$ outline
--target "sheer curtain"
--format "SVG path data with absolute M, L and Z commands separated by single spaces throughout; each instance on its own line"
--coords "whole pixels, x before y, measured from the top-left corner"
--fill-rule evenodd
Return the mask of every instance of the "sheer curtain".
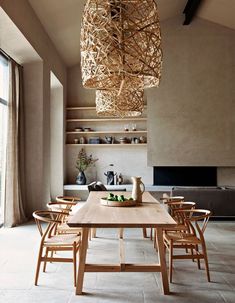
M 23 101 L 23 94 L 22 71 L 22 67 L 12 60 L 10 60 L 9 65 L 9 103 L 8 108 L 7 135 L 6 158 L 5 177 L 4 224 L 7 227 L 12 227 L 24 222 L 26 219 L 24 211 L 24 202 L 25 200 L 23 194 L 25 192 L 24 187 L 24 143 L 23 141 L 24 137 L 23 130 L 24 132 Z

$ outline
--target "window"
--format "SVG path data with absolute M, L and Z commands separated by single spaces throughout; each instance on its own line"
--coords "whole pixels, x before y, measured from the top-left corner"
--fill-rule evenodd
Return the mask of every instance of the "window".
M 2 204 L 4 192 L 3 190 L 4 186 L 4 175 L 5 173 L 4 169 L 5 165 L 4 166 L 6 151 L 6 146 L 7 124 L 7 110 L 8 98 L 9 76 L 9 70 L 8 61 L 0 52 L 0 226 L 2 225 L 3 221 L 3 202 Z

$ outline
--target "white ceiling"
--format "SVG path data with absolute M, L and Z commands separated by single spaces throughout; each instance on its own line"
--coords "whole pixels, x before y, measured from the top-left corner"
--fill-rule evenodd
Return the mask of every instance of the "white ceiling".
M 81 17 L 86 0 L 28 0 L 50 38 L 67 66 L 72 66 L 78 63 L 80 57 L 79 53 L 80 29 Z M 234 16 L 235 8 L 235 0 L 203 0 L 197 15 L 201 18 L 235 29 L 235 20 Z M 173 17 L 182 15 L 187 0 L 157 0 L 159 10 L 160 20 L 162 21 Z

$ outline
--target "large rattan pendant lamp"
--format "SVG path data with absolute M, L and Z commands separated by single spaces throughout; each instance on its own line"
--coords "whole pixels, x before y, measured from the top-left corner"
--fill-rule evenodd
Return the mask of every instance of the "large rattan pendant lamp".
M 98 116 L 106 116 L 123 117 L 121 118 L 128 117 L 133 117 L 140 116 L 144 109 L 144 89 L 131 89 L 131 90 L 123 89 L 119 95 L 119 90 L 96 90 L 96 111 Z
M 119 89 L 120 95 L 120 88 L 124 82 L 128 83 L 132 88 L 141 89 L 149 87 L 158 86 L 161 75 L 162 59 L 161 38 L 157 6 L 154 0 L 87 0 L 85 7 L 82 21 L 81 38 L 81 57 L 82 79 L 84 87 L 88 88 L 105 89 Z

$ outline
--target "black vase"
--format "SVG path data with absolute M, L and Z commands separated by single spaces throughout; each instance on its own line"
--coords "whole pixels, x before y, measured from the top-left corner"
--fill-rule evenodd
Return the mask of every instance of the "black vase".
M 77 176 L 76 181 L 77 184 L 80 185 L 85 185 L 86 183 L 86 177 L 83 171 L 80 171 Z

